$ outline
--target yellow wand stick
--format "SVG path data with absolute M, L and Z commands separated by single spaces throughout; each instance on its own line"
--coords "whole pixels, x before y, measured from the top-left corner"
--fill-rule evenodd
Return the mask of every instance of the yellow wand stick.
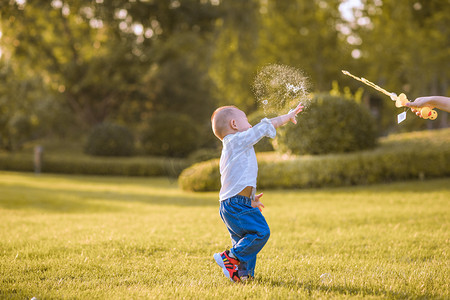
M 370 81 L 364 78 L 360 78 L 354 75 L 347 71 L 343 70 L 342 69 L 342 73 L 355 79 L 377 90 L 390 97 L 394 101 L 396 101 L 396 107 L 404 107 L 409 101 L 404 93 L 401 93 L 398 97 L 395 93 L 391 93 L 382 88 Z M 419 116 L 425 119 L 433 120 L 437 118 L 437 112 L 432 109 L 432 107 L 423 107 L 421 108 L 415 108 L 413 109 L 419 112 Z

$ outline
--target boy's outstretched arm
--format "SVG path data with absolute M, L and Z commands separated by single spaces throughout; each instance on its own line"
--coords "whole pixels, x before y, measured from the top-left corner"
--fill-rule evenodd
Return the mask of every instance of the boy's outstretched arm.
M 282 126 L 286 124 L 290 121 L 291 121 L 295 124 L 297 123 L 296 119 L 296 115 L 300 112 L 301 112 L 304 107 L 300 102 L 296 108 L 292 110 L 287 114 L 270 119 L 271 122 L 274 127 L 277 128 Z

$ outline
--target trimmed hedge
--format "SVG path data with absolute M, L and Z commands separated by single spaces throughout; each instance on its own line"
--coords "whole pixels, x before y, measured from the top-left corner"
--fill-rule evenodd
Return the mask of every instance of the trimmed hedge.
M 258 188 L 304 188 L 369 184 L 411 179 L 439 177 L 450 176 L 450 129 L 429 132 L 409 133 L 386 138 L 381 141 L 381 146 L 371 151 L 364 151 L 346 154 L 340 154 L 317 156 L 294 156 L 288 157 L 273 153 L 262 154 L 258 155 L 259 168 L 258 183 Z M 220 178 L 218 160 L 212 160 L 194 165 L 183 171 L 179 178 L 179 184 L 182 189 L 193 191 L 216 191 L 220 189 Z
M 218 191 L 220 188 L 220 178 L 219 163 L 219 159 L 214 159 L 207 161 L 198 163 L 193 165 L 182 171 L 178 179 L 179 186 L 184 190 L 189 191 Z
M 183 169 L 188 166 L 187 161 L 182 159 L 147 157 L 115 158 L 82 156 L 72 155 L 64 156 L 58 155 L 44 154 L 41 173 L 48 173 L 80 174 L 89 175 L 102 175 L 125 176 L 162 176 L 177 177 Z M 33 154 L 0 154 L 0 170 L 34 172 L 33 158 Z
M 299 115 L 297 125 L 289 124 L 279 129 L 276 140 L 276 150 L 281 152 L 299 155 L 311 154 L 316 155 L 320 154 L 343 153 L 372 149 L 376 146 L 377 136 L 375 121 L 367 108 L 359 104 L 354 100 L 341 97 L 332 96 L 328 94 L 319 94 L 306 104 L 305 109 Z

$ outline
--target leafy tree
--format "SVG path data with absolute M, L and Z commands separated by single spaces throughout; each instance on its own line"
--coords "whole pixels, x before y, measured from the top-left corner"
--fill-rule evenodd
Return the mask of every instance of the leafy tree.
M 259 44 L 258 37 L 258 33 L 260 21 L 259 16 L 259 1 L 255 0 L 248 0 L 246 1 L 224 1 L 221 5 L 221 16 L 216 23 L 216 35 L 213 41 L 214 45 L 214 54 L 210 70 L 211 77 L 217 86 L 218 93 L 217 97 L 223 105 L 234 104 L 247 111 L 256 109 L 255 100 L 251 86 L 259 64 L 258 58 L 256 54 L 256 50 Z
M 1 53 L 0 62 L 4 79 L 0 84 L 0 118 L 3 146 L 12 143 L 12 127 L 22 128 L 30 137 L 37 126 L 73 122 L 64 112 L 68 110 L 77 118 L 76 128 L 84 130 L 104 121 L 115 121 L 143 130 L 154 116 L 167 111 L 183 116 L 195 114 L 194 122 L 200 129 L 200 135 L 210 137 L 209 116 L 216 105 L 233 103 L 250 112 L 257 107 L 251 88 L 252 82 L 259 67 L 272 63 L 285 64 L 300 68 L 310 76 L 314 91 L 328 91 L 334 79 L 356 90 L 360 85 L 339 73 L 344 67 L 393 91 L 406 93 L 411 98 L 431 94 L 448 95 L 449 61 L 448 45 L 450 9 L 446 0 L 408 0 L 404 1 L 384 0 L 361 0 L 362 6 L 354 9 L 355 20 L 343 20 L 339 10 L 342 0 L 302 0 L 282 1 L 270 0 L 226 1 L 176 0 L 131 1 L 127 0 L 99 1 L 48 0 L 18 1 L 2 1 L 0 8 L 0 45 Z M 388 98 L 371 91 L 364 98 L 366 103 L 377 104 L 383 125 L 388 128 L 396 110 Z M 440 117 L 442 127 L 447 123 L 443 112 Z M 207 144 L 213 142 L 205 138 L 200 138 Z M 416 119 L 422 127 L 426 122 Z M 53 121 L 44 122 L 43 118 Z
M 362 7 L 355 9 L 356 20 L 348 26 L 353 29 L 351 34 L 360 42 L 352 46 L 355 50 L 360 51 L 361 55 L 354 67 L 361 74 L 391 91 L 399 93 L 404 91 L 411 100 L 424 95 L 448 95 L 449 91 L 448 81 L 450 73 L 448 45 L 449 39 L 450 8 L 448 1 L 442 0 L 431 1 L 421 0 L 396 1 L 392 0 L 365 0 Z M 395 109 L 387 96 L 377 100 L 383 103 L 380 115 L 395 116 Z M 441 126 L 447 126 L 447 113 L 440 114 Z M 424 126 L 426 121 L 416 119 L 411 125 L 415 128 L 420 124 Z M 433 124 L 437 125 L 437 122 L 428 122 L 429 125 Z M 370 90 L 370 94 L 375 95 L 375 91 Z M 390 117 L 391 125 L 395 118 Z
M 126 127 L 112 123 L 103 123 L 94 127 L 88 138 L 85 148 L 86 153 L 96 156 L 131 156 L 134 151 L 134 137 L 127 127 Z
M 116 117 L 121 107 L 127 104 L 129 99 L 147 100 L 141 89 L 143 75 L 154 65 L 158 65 L 170 56 L 165 53 L 165 44 L 175 33 L 194 32 L 203 37 L 212 29 L 216 13 L 211 4 L 192 0 L 166 2 L 162 0 L 147 2 L 115 1 L 95 1 L 90 2 L 53 0 L 54 1 L 30 1 L 20 5 L 13 1 L 1 7 L 2 21 L 2 47 L 7 53 L 6 58 L 42 77 L 46 85 L 52 89 L 59 101 L 64 101 L 83 124 L 89 127 L 112 117 Z
M 0 148 L 10 151 L 21 148 L 22 144 L 30 139 L 39 124 L 39 118 L 38 120 L 39 111 L 35 110 L 36 102 L 45 96 L 41 93 L 36 92 L 43 81 L 38 77 L 26 77 L 18 70 L 14 70 L 12 66 L 0 61 L 0 82 L 3 82 L 0 86 Z
M 291 1 L 281 1 L 269 0 L 261 9 L 260 50 L 259 54 L 261 63 L 282 63 L 300 68 L 310 77 L 314 89 L 320 91 L 328 91 L 331 87 L 331 81 L 340 75 L 340 67 L 349 57 L 349 53 L 342 40 L 337 29 L 341 21 L 341 16 L 339 10 L 340 1 L 336 0 L 305 1 L 301 0 Z
M 4 42 L 1 46 L 8 49 L 10 58 L 13 63 L 19 64 L 34 74 L 39 74 L 43 79 L 44 83 L 61 101 L 65 101 L 75 115 L 79 117 L 82 124 L 92 125 L 104 120 L 110 112 L 118 107 L 123 99 L 130 93 L 129 84 L 135 82 L 137 75 L 129 67 L 137 58 L 131 54 L 130 44 L 108 32 L 108 25 L 94 18 L 94 6 L 82 6 L 80 2 L 63 3 L 62 1 L 34 1 L 26 3 L 23 8 L 14 4 L 4 8 L 2 13 L 10 16 L 3 19 Z
M 198 128 L 193 120 L 191 116 L 177 114 L 169 112 L 165 112 L 154 116 L 150 120 L 149 125 L 143 133 L 141 142 L 145 153 L 147 154 L 174 157 L 184 157 L 186 156 L 198 148 L 199 133 Z
M 152 144 L 168 144 L 168 149 L 179 148 L 184 143 L 184 152 L 179 150 L 170 150 L 170 155 L 185 155 L 199 146 L 204 147 L 210 147 L 215 144 L 211 132 L 210 117 L 216 106 L 216 101 L 213 95 L 214 86 L 207 74 L 205 68 L 195 62 L 197 60 L 187 55 L 182 55 L 174 50 L 171 59 L 166 61 L 147 73 L 144 79 L 145 83 L 140 91 L 147 96 L 148 101 L 139 102 L 144 105 L 152 104 L 150 109 L 143 107 L 136 101 L 135 109 L 129 108 L 127 116 L 139 114 L 142 121 L 140 128 L 144 135 L 148 136 L 148 132 L 155 124 L 155 119 L 162 123 L 161 115 L 171 117 L 161 125 L 169 128 L 166 133 L 173 132 L 178 125 L 181 121 L 171 122 L 178 116 L 179 120 L 189 119 L 193 125 L 185 126 L 186 131 L 195 126 L 195 134 L 185 132 L 181 140 L 173 135 L 154 134 L 150 135 L 153 139 Z M 189 38 L 184 41 L 193 47 L 202 43 L 194 37 Z M 179 43 L 181 39 L 177 39 L 177 44 L 182 48 L 187 46 L 183 43 Z M 163 155 L 160 151 L 153 154 Z M 191 147 L 191 143 L 195 143 L 195 147 Z M 189 138 L 195 138 L 195 140 L 186 140 Z M 170 127 L 175 127 L 171 132 Z

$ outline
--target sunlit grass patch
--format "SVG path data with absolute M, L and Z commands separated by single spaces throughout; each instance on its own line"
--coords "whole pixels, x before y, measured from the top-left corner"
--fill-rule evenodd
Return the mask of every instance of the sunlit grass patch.
M 291 299 L 308 297 L 321 298 L 361 298 L 449 298 L 449 247 L 449 179 L 395 183 L 395 184 L 313 190 L 267 190 L 262 199 L 267 208 L 263 212 L 271 228 L 271 236 L 268 243 L 259 255 L 254 282 L 244 286 L 229 282 L 212 260 L 212 254 L 230 246 L 229 236 L 218 214 L 217 193 L 188 193 L 180 190 L 175 181 L 164 178 L 85 177 L 25 174 L 2 172 L 0 179 L 0 298 L 26 299 L 95 298 L 183 298 L 198 299 L 231 298 Z

